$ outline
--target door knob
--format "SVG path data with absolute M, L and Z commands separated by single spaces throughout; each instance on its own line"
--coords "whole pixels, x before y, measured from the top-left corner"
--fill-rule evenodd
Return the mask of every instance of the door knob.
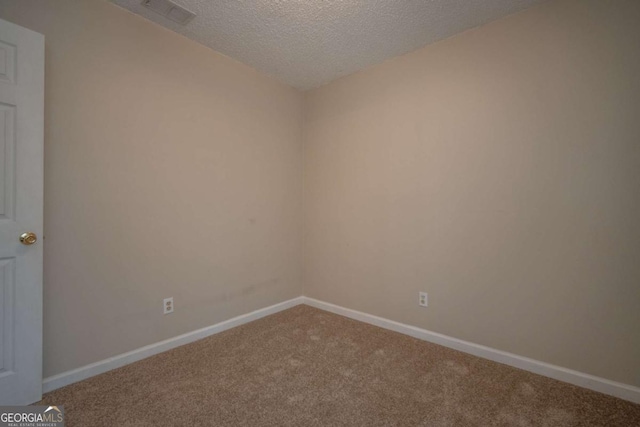
M 35 233 L 31 232 L 26 232 L 20 235 L 20 242 L 25 245 L 31 245 L 37 242 L 37 236 Z

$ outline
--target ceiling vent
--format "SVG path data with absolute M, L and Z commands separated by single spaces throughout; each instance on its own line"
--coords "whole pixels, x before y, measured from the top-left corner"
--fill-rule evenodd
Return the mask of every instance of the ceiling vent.
M 184 25 L 191 21 L 196 15 L 190 11 L 168 0 L 143 0 L 141 4 L 147 8 L 169 19 Z

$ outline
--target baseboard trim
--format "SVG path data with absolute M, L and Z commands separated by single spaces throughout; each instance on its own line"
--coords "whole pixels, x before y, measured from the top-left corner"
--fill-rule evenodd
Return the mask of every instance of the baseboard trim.
M 301 296 L 218 323 L 210 326 L 150 345 L 47 378 L 43 379 L 43 393 L 49 392 L 169 350 L 207 337 L 287 309 L 302 304 L 310 306 L 423 340 L 511 366 L 636 403 L 640 403 L 640 388 L 554 365 L 462 340 L 427 330 L 347 308 L 312 298 Z
M 582 387 L 636 403 L 640 403 L 640 388 L 554 365 L 455 338 L 434 332 L 343 307 L 308 297 L 303 297 L 303 303 L 307 305 L 389 330 L 401 333 L 422 340 L 437 344 L 490 360 Z
M 304 297 L 297 297 L 271 306 L 253 311 L 210 326 L 153 344 L 72 370 L 43 379 L 43 393 L 48 392 L 129 364 L 169 350 L 207 337 L 290 308 L 303 303 Z

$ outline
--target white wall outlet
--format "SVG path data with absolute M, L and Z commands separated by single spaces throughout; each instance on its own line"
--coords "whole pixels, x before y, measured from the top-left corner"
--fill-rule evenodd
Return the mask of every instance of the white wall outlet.
M 169 297 L 171 298 L 165 298 L 163 301 L 163 306 L 164 314 L 169 314 L 173 312 L 174 310 L 174 306 L 173 297 Z
M 419 305 L 425 307 L 429 306 L 428 305 L 428 294 L 425 292 L 419 292 Z

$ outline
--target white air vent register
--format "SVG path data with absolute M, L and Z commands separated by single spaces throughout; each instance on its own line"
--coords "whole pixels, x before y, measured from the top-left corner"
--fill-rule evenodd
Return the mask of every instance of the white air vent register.
M 191 21 L 196 15 L 192 12 L 168 0 L 143 0 L 141 4 L 149 9 L 174 21 L 184 25 Z

